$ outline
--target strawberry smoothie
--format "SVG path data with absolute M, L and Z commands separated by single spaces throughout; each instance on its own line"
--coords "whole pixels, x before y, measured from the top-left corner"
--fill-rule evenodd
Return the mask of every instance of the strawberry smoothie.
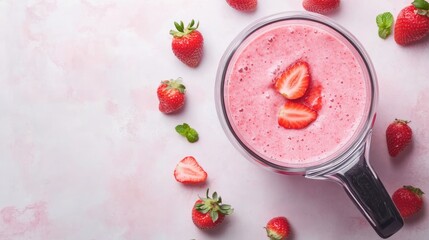
M 366 81 L 368 74 L 361 57 L 354 47 L 340 34 L 331 28 L 319 23 L 307 20 L 288 20 L 274 23 L 261 28 L 245 39 L 231 58 L 225 77 L 225 98 L 226 112 L 231 125 L 240 140 L 249 148 L 261 157 L 273 163 L 288 167 L 307 167 L 317 165 L 327 161 L 350 144 L 356 133 L 368 118 L 370 83 Z M 278 111 L 288 100 L 274 89 L 274 80 L 289 66 L 298 60 L 306 61 L 309 65 L 311 76 L 311 85 L 321 85 L 322 107 L 317 112 L 317 119 L 306 127 L 302 129 L 287 129 L 278 125 Z

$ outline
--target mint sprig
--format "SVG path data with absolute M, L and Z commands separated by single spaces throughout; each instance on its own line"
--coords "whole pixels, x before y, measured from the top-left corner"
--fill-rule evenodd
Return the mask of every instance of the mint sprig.
M 198 132 L 194 129 L 192 128 L 186 123 L 181 124 L 183 125 L 177 125 L 175 128 L 176 132 L 185 137 L 189 142 L 193 143 L 199 140 Z
M 383 39 L 386 39 L 391 33 L 391 28 L 393 24 L 394 20 L 394 19 L 393 15 L 389 12 L 385 12 L 385 13 L 380 14 L 376 17 L 376 21 L 378 28 L 379 26 L 378 33 L 379 37 Z

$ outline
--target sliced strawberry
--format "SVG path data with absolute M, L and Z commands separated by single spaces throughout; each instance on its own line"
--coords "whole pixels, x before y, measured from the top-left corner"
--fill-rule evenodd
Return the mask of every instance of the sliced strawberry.
M 193 184 L 205 182 L 207 178 L 207 174 L 204 170 L 198 163 L 195 158 L 191 156 L 187 156 L 178 163 L 174 171 L 174 176 L 177 181 L 186 184 Z
M 280 109 L 278 113 L 278 124 L 283 127 L 289 129 L 301 129 L 307 127 L 311 123 L 316 120 L 317 116 L 317 112 L 306 106 L 300 103 L 292 102 L 288 101 Z
M 310 75 L 309 66 L 307 62 L 301 61 L 299 60 L 291 65 L 275 80 L 275 84 L 274 86 L 276 90 L 286 98 L 291 100 L 300 98 L 305 94 L 307 89 L 309 86 L 311 78 Z
M 302 103 L 306 105 L 315 111 L 319 111 L 322 107 L 322 96 L 321 94 L 322 90 L 322 86 L 320 85 L 317 85 L 310 87 L 307 92 L 302 101 Z

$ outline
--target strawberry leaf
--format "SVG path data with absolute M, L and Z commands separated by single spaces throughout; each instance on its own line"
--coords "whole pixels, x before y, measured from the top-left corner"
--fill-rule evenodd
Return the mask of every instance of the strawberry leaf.
M 220 209 L 225 210 L 231 209 L 231 205 L 226 204 L 222 204 L 220 207 Z
M 175 37 L 180 38 L 189 34 L 196 30 L 199 26 L 199 22 L 198 21 L 195 27 L 195 20 L 192 20 L 185 28 L 185 26 L 182 20 L 180 23 L 176 22 L 174 22 L 174 23 L 176 30 L 170 30 L 170 34 L 174 36 Z
M 197 204 L 195 206 L 196 209 L 200 209 L 205 205 L 201 203 Z
M 217 200 L 218 197 L 217 192 L 214 192 L 212 195 L 212 199 Z
M 393 16 L 390 12 L 386 12 L 381 14 L 380 14 L 376 17 L 376 21 L 378 28 L 379 26 L 378 33 L 379 37 L 383 39 L 385 39 L 389 36 L 391 32 L 391 28 L 393 24 L 394 20 Z
M 406 189 L 414 193 L 418 196 L 420 197 L 425 193 L 419 188 L 408 185 L 404 185 L 406 186 L 402 186 Z
M 208 213 L 211 209 L 211 208 L 206 206 L 206 207 L 199 209 L 198 209 L 201 213 L 205 214 Z
M 429 10 L 429 3 L 427 1 L 423 0 L 416 0 L 412 3 L 417 9 L 428 10 Z
M 174 24 L 176 28 L 179 32 L 183 32 L 183 28 L 179 23 L 175 22 L 174 23 Z
M 217 221 L 219 216 L 217 211 L 210 211 L 210 216 L 213 222 L 216 222 Z

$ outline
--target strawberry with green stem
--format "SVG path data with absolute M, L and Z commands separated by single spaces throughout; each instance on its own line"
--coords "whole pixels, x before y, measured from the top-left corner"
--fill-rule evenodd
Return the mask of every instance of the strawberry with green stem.
M 394 29 L 394 38 L 397 44 L 402 45 L 407 45 L 422 39 L 428 35 L 429 35 L 429 3 L 424 0 L 415 0 L 411 5 L 401 10 L 397 17 Z
M 410 121 L 403 120 L 399 119 L 396 119 L 387 127 L 386 132 L 386 139 L 388 151 L 390 156 L 395 157 L 407 147 L 412 141 L 412 130 L 408 124 Z
M 208 230 L 212 229 L 216 227 L 224 221 L 225 216 L 233 213 L 233 209 L 230 205 L 222 203 L 222 199 L 215 191 L 212 195 L 212 197 L 209 196 L 209 189 L 207 189 L 205 198 L 200 197 L 195 203 L 192 209 L 192 219 L 194 224 L 199 228 L 203 230 Z
M 178 59 L 187 65 L 194 68 L 198 66 L 201 61 L 203 54 L 203 46 L 204 40 L 202 34 L 197 30 L 199 26 L 199 21 L 195 26 L 195 21 L 193 20 L 185 27 L 183 21 L 177 22 L 173 22 L 177 30 L 170 30 L 170 33 L 173 37 L 172 44 L 172 48 L 173 52 Z
M 166 80 L 162 81 L 157 90 L 157 94 L 159 101 L 159 110 L 163 113 L 169 114 L 177 111 L 183 107 L 185 103 L 185 91 L 186 87 L 183 85 L 181 77 L 177 79 Z
M 279 217 L 275 217 L 269 220 L 265 228 L 267 233 L 267 235 L 270 239 L 271 240 L 283 240 L 287 238 L 290 234 L 290 229 L 288 220 L 284 217 L 280 216 Z
M 418 188 L 411 186 L 403 186 L 403 187 L 396 190 L 392 196 L 392 199 L 394 203 L 398 209 L 402 217 L 405 218 L 412 216 L 419 212 L 422 208 L 423 204 L 423 199 L 422 197 L 424 193 L 420 188 Z

